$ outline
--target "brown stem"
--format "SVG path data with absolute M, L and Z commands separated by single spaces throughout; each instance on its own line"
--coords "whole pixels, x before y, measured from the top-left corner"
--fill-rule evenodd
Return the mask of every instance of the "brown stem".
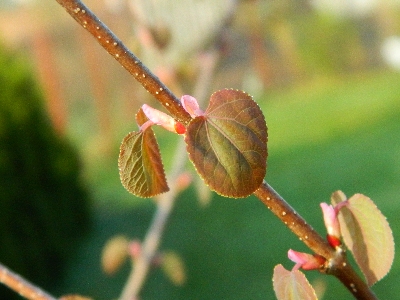
M 36 300 L 55 300 L 57 299 L 48 294 L 39 288 L 35 286 L 28 281 L 17 274 L 8 269 L 7 267 L 0 263 L 0 283 L 2 283 L 19 294 L 27 299 Z
M 153 95 L 170 113 L 176 119 L 185 124 L 190 121 L 190 116 L 181 106 L 178 99 L 169 91 L 165 85 L 142 64 L 136 56 L 132 54 L 112 32 L 79 0 L 57 0 L 75 20 L 91 33 L 109 54 L 110 54 L 141 83 L 143 87 Z M 329 244 L 290 207 L 265 181 L 262 185 L 254 194 L 313 251 L 327 259 L 327 265 L 323 271 L 327 273 L 335 276 L 348 288 L 357 299 L 377 299 L 374 294 L 347 262 L 346 258 L 343 252 L 331 248 Z
M 336 277 L 340 280 L 343 284 L 353 295 L 357 299 L 361 299 L 376 300 L 378 299 L 371 289 L 368 286 L 360 277 L 349 263 L 346 256 L 345 248 L 343 247 L 337 247 L 335 251 L 335 256 L 331 257 L 328 263 L 327 273 Z
M 95 37 L 99 44 L 123 66 L 127 71 L 131 73 L 138 82 L 164 106 L 170 113 L 176 119 L 182 123 L 187 125 L 191 119 L 189 114 L 182 108 L 180 102 L 172 92 L 129 50 L 104 24 L 79 0 L 56 0 L 60 5 L 64 7 L 71 16 L 92 35 Z
M 357 299 L 376 300 L 378 299 L 371 289 L 367 285 L 358 275 L 352 267 L 344 257 L 341 265 L 337 265 L 335 269 L 330 273 L 339 279 L 342 283 L 353 295 Z
M 254 195 L 262 201 L 267 207 L 269 209 L 302 241 L 314 252 L 326 258 L 333 257 L 335 252 L 335 250 L 328 244 L 326 240 L 321 237 L 290 205 L 269 185 L 264 181 L 260 188 L 254 192 Z

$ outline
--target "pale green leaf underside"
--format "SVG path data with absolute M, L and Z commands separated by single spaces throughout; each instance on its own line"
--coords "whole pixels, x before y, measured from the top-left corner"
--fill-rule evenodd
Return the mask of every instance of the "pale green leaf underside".
M 278 300 L 317 300 L 317 297 L 313 288 L 308 281 L 304 274 L 298 270 L 292 271 L 286 270 L 283 266 L 279 264 L 274 268 L 273 281 L 273 286 L 276 296 Z
M 386 219 L 370 198 L 360 194 L 356 194 L 348 200 L 348 205 L 341 209 L 339 215 L 339 220 L 344 241 L 346 245 L 354 255 L 356 261 L 366 278 L 369 287 L 383 278 L 389 271 L 394 259 L 394 241 L 391 229 Z M 341 195 L 335 199 L 345 198 L 344 194 L 339 191 Z

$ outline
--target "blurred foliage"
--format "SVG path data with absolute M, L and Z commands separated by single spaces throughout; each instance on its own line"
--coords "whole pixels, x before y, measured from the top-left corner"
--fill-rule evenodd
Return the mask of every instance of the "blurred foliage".
M 132 0 L 128 2 L 132 17 L 133 26 L 136 32 L 135 37 L 141 39 L 142 51 L 139 53 L 141 58 L 150 69 L 160 68 L 160 66 L 165 66 L 176 68 L 180 65 L 187 64 L 191 57 L 197 54 L 203 49 L 210 44 L 210 41 L 215 41 L 224 25 L 235 10 L 236 0 L 204 0 L 200 1 L 184 0 L 167 1 L 163 0 Z M 149 30 L 146 40 L 140 31 Z
M 372 21 L 368 20 L 348 19 L 340 19 L 327 15 L 312 13 L 293 24 L 300 53 L 308 72 L 327 75 L 332 74 L 340 74 L 352 72 L 362 69 L 366 69 L 375 66 L 379 60 L 379 52 L 374 49 L 368 48 L 367 40 L 363 38 L 363 33 L 367 35 L 376 42 L 374 35 L 374 30 L 370 28 L 368 32 L 364 33 L 361 24 L 365 24 Z
M 236 15 L 233 28 L 235 34 L 241 36 L 236 38 L 236 44 L 230 46 L 237 52 L 247 46 L 240 59 L 251 63 L 251 70 L 248 64 L 242 63 L 241 68 L 248 68 L 243 79 L 252 88 L 250 76 L 258 78 L 264 91 L 273 88 L 292 85 L 323 76 L 341 76 L 345 74 L 353 74 L 361 71 L 381 69 L 385 67 L 380 50 L 383 41 L 389 36 L 398 34 L 399 22 L 399 7 L 390 6 L 386 1 L 377 9 L 364 14 L 335 14 L 329 10 L 329 5 L 323 10 L 314 9 L 316 4 L 309 1 L 295 1 L 291 0 L 275 1 L 242 1 Z M 238 67 L 234 70 L 230 69 L 231 73 L 238 72 Z M 248 93 L 255 93 L 247 88 Z
M 89 223 L 89 204 L 88 193 L 81 180 L 80 175 L 81 166 L 77 152 L 66 139 L 54 130 L 44 110 L 43 99 L 33 75 L 26 61 L 0 49 L 0 261 L 12 269 L 44 288 L 53 286 L 62 274 L 66 261 L 75 251 L 77 238 L 82 236 L 87 230 Z M 13 294 L 1 285 L 0 299 L 11 299 Z

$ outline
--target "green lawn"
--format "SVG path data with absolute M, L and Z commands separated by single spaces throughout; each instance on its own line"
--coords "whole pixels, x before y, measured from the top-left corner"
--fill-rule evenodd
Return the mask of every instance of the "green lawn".
M 271 91 L 262 99 L 256 99 L 265 113 L 269 130 L 269 151 L 267 181 L 324 236 L 319 202 L 328 202 L 332 192 L 341 188 L 348 196 L 358 192 L 370 196 L 386 216 L 394 231 L 395 241 L 399 239 L 400 220 L 397 216 L 400 209 L 400 74 L 388 73 L 378 73 L 333 80 L 309 83 L 284 91 Z M 179 198 L 163 239 L 162 248 L 175 250 L 186 260 L 189 281 L 182 287 L 173 287 L 158 269 L 153 270 L 143 290 L 141 299 L 273 299 L 272 284 L 272 268 L 280 262 L 288 269 L 294 265 L 285 256 L 289 248 L 302 251 L 306 250 L 305 246 L 291 233 L 254 197 L 240 200 L 227 199 L 214 195 L 211 205 L 205 209 L 198 206 L 193 189 L 189 188 Z M 128 265 L 114 277 L 108 277 L 102 274 L 99 265 L 101 248 L 107 238 L 115 234 L 123 233 L 133 238 L 143 238 L 155 208 L 150 201 L 131 201 L 136 205 L 126 205 L 131 197 L 119 184 L 116 161 L 104 163 L 91 187 L 97 203 L 94 230 L 80 250 L 76 261 L 72 262 L 65 284 L 58 291 L 80 293 L 98 300 L 117 298 L 128 272 Z M 395 299 L 400 293 L 398 282 L 400 270 L 400 262 L 397 258 L 389 275 L 373 288 L 381 299 Z M 315 272 L 306 272 L 309 281 L 320 280 L 327 283 L 327 290 L 323 299 L 351 299 L 350 294 L 333 278 L 319 275 Z M 173 151 L 174 143 L 165 138 L 160 142 L 163 149 L 170 147 L 166 154 Z

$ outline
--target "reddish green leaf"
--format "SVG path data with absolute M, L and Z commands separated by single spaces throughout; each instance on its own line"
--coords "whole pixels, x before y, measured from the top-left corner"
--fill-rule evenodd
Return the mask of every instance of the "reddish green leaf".
M 366 278 L 368 285 L 372 285 L 384 277 L 390 269 L 394 258 L 394 242 L 392 232 L 386 219 L 375 205 L 371 199 L 361 194 L 356 194 L 348 200 L 348 204 L 340 210 L 339 219 L 342 235 L 346 246 L 350 249 L 354 256 L 356 261 Z M 340 190 L 332 195 L 332 202 L 336 204 L 347 199 L 346 197 Z
M 124 187 L 131 193 L 140 197 L 151 197 L 169 190 L 166 180 L 165 174 L 162 163 L 159 148 L 152 129 L 149 127 L 144 130 L 129 133 L 123 140 L 121 145 L 118 163 L 121 181 Z M 141 109 L 140 109 L 136 117 L 139 127 L 148 120 Z
M 273 285 L 276 296 L 278 300 L 316 300 L 317 297 L 313 288 L 308 281 L 304 274 L 300 270 L 290 271 L 286 270 L 283 266 L 279 264 L 274 268 L 273 281 Z
M 264 117 L 259 107 L 249 94 L 242 91 L 226 89 L 215 92 L 211 97 L 209 105 L 204 115 L 194 118 L 188 126 L 185 138 L 190 159 L 203 179 L 210 188 L 223 196 L 234 197 L 246 197 L 253 193 L 261 184 L 265 176 L 266 170 L 267 148 L 267 129 Z
M 144 112 L 142 108 L 140 108 L 135 116 L 136 121 L 138 125 L 138 126 L 142 126 L 143 124 L 149 120 L 149 119 Z

